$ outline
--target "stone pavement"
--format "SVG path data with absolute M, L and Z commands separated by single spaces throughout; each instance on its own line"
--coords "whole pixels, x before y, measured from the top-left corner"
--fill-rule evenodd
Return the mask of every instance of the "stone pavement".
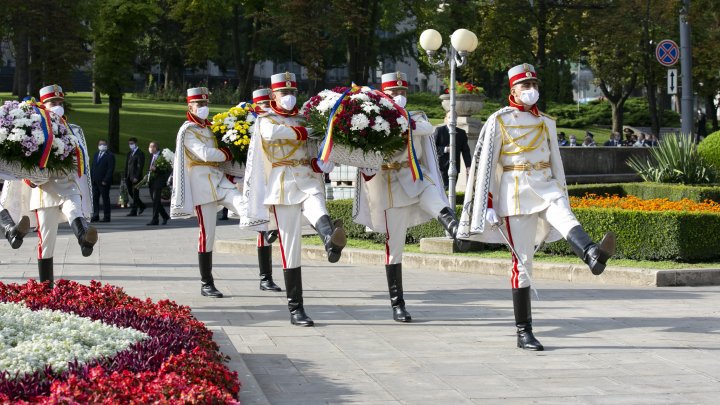
M 587 285 L 538 280 L 540 301 L 534 301 L 535 330 L 547 350 L 536 354 L 515 349 L 511 296 L 507 278 L 466 273 L 405 269 L 406 300 L 414 321 L 411 325 L 392 322 L 382 262 L 359 265 L 334 265 L 324 262 L 307 262 L 304 268 L 305 307 L 316 322 L 314 329 L 290 326 L 284 293 L 259 292 L 255 256 L 214 255 L 217 285 L 226 295 L 226 299 L 214 300 L 200 297 L 196 253 L 196 229 L 194 220 L 173 220 L 168 226 L 148 227 L 149 212 L 138 218 L 123 217 L 127 210 L 115 210 L 112 223 L 99 225 L 100 241 L 94 256 L 83 258 L 67 226 L 63 224 L 56 248 L 56 276 L 86 282 L 95 279 L 124 287 L 132 295 L 157 299 L 169 298 L 192 307 L 195 315 L 213 330 L 224 351 L 232 357 L 231 367 L 239 371 L 244 385 L 241 395 L 242 404 L 439 404 L 545 403 L 604 404 L 717 403 L 720 392 L 720 287 L 638 288 Z M 35 236 L 29 236 L 21 249 L 13 251 L 4 241 L 0 246 L 0 279 L 5 282 L 21 282 L 36 275 Z M 234 220 L 218 227 L 218 238 L 254 237 L 252 233 L 239 231 Z M 282 274 L 276 263 L 276 281 L 283 287 Z

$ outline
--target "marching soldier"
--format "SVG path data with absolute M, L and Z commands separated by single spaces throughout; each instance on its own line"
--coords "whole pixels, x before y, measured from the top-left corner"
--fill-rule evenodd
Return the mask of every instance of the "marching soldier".
M 30 228 L 29 216 L 22 216 L 19 222 L 16 224 L 8 210 L 0 203 L 0 223 L 1 229 L 10 245 L 13 249 L 17 249 L 22 245 L 24 236 L 27 234 Z
M 220 298 L 224 295 L 216 289 L 212 272 L 212 252 L 214 241 L 217 212 L 219 207 L 223 206 L 239 213 L 242 196 L 235 186 L 219 167 L 221 162 L 230 161 L 233 156 L 228 148 L 218 146 L 217 140 L 210 128 L 211 122 L 207 120 L 209 113 L 209 91 L 206 87 L 188 88 L 186 98 L 188 109 L 185 122 L 177 133 L 176 149 L 173 173 L 173 185 L 171 201 L 171 218 L 184 218 L 197 217 L 199 226 L 198 259 L 201 278 L 201 295 L 213 298 Z
M 501 109 L 489 117 L 482 129 L 476 148 L 465 195 L 465 206 L 461 217 L 458 237 L 490 243 L 508 243 L 513 253 L 511 278 L 514 312 L 517 329 L 517 346 L 523 349 L 541 351 L 543 347 L 533 334 L 530 293 L 533 255 L 536 245 L 564 238 L 568 241 L 574 253 L 588 265 L 593 274 L 598 275 L 604 271 L 607 260 L 615 253 L 615 234 L 607 233 L 599 244 L 593 242 L 571 211 L 567 195 L 565 177 L 557 140 L 555 120 L 539 111 L 536 104 L 539 97 L 537 76 L 534 67 L 527 63 L 511 68 L 508 73 L 510 89 L 509 106 Z
M 302 216 L 314 226 L 324 243 L 329 262 L 337 262 L 346 243 L 346 235 L 341 223 L 333 223 L 329 217 L 325 202 L 322 173 L 332 171 L 332 164 L 324 164 L 316 159 L 317 147 L 307 142 L 310 129 L 303 127 L 304 121 L 295 105 L 297 88 L 294 74 L 287 72 L 271 76 L 272 100 L 267 111 L 259 116 L 254 125 L 254 135 L 251 139 L 245 177 L 244 193 L 247 199 L 246 211 L 241 214 L 241 225 L 250 228 L 264 230 L 278 228 L 279 239 L 291 324 L 301 326 L 311 326 L 315 323 L 305 312 L 303 303 L 301 265 L 301 222 Z
M 62 173 L 53 173 L 47 183 L 36 185 L 26 180 L 25 183 L 32 188 L 29 203 L 29 210 L 35 211 L 38 230 L 38 265 L 40 282 L 49 281 L 51 286 L 54 282 L 53 257 L 59 222 L 64 219 L 68 221 L 80 247 L 82 255 L 86 257 L 90 256 L 98 239 L 97 229 L 87 223 L 92 214 L 92 201 L 87 149 L 83 131 L 79 126 L 68 124 L 64 117 L 64 94 L 61 87 L 57 85 L 44 86 L 40 91 L 40 101 L 46 110 L 60 117 L 70 132 L 74 133 L 78 139 L 79 143 L 77 158 L 78 169 L 66 174 Z
M 358 201 L 353 214 L 356 222 L 369 228 L 374 231 L 386 234 L 386 253 L 385 266 L 391 305 L 394 320 L 400 322 L 411 322 L 411 316 L 405 308 L 402 279 L 402 257 L 408 228 L 436 218 L 454 239 L 458 224 L 454 210 L 449 207 L 438 168 L 437 157 L 432 137 L 434 128 L 423 112 L 410 112 L 406 147 L 396 153 L 379 171 L 361 169 L 357 182 L 356 197 Z M 395 101 L 397 106 L 404 109 L 408 87 L 407 77 L 403 72 L 382 74 L 381 90 Z M 413 174 L 413 165 L 419 164 L 419 173 Z

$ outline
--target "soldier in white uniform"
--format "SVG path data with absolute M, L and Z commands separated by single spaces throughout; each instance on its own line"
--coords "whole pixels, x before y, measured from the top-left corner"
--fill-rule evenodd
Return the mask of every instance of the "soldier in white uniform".
M 282 291 L 280 287 L 273 281 L 272 272 L 272 244 L 277 238 L 277 230 L 271 231 L 259 231 L 257 239 L 257 247 L 260 281 L 260 290 L 277 291 Z M 253 91 L 253 103 L 257 105 L 261 111 L 265 111 L 269 110 L 269 106 L 271 99 L 271 90 L 267 88 L 259 89 Z
M 188 109 L 185 122 L 177 133 L 170 214 L 172 218 L 184 218 L 197 217 L 199 226 L 198 259 L 201 278 L 201 295 L 213 298 L 220 298 L 224 295 L 216 289 L 212 272 L 212 252 L 214 241 L 217 212 L 222 205 L 238 214 L 242 196 L 228 176 L 219 168 L 220 163 L 232 160 L 232 154 L 228 148 L 219 146 L 216 138 L 210 128 L 211 122 L 207 120 L 209 113 L 209 90 L 204 87 L 187 89 L 187 99 Z
M 328 258 L 331 263 L 337 262 L 346 243 L 345 232 L 340 222 L 333 223 L 328 214 L 325 202 L 323 177 L 321 173 L 332 171 L 333 165 L 320 163 L 317 158 L 318 149 L 314 142 L 308 142 L 309 129 L 304 127 L 304 121 L 295 104 L 297 88 L 294 74 L 287 72 L 271 76 L 272 99 L 268 110 L 259 116 L 254 126 L 254 133 L 249 150 L 244 189 L 247 203 L 246 210 L 241 216 L 245 226 L 254 229 L 265 230 L 278 228 L 279 238 L 291 323 L 300 326 L 313 326 L 313 321 L 305 312 L 303 302 L 301 268 L 301 221 L 303 217 L 314 226 L 324 243 Z
M 386 233 L 386 252 L 385 267 L 394 321 L 410 323 L 411 317 L 405 308 L 402 279 L 402 256 L 408 228 L 436 218 L 454 239 L 457 230 L 458 222 L 445 194 L 438 167 L 437 156 L 432 138 L 434 128 L 423 112 L 409 112 L 412 137 L 408 136 L 406 147 L 399 151 L 383 165 L 379 173 L 373 170 L 361 169 L 358 177 L 354 218 L 357 223 L 364 225 L 372 231 Z M 405 73 L 397 72 L 382 75 L 381 89 L 401 108 L 405 108 L 408 83 Z M 409 150 L 413 150 L 422 176 L 414 175 L 412 170 L 413 160 L 409 158 Z
M 468 180 L 458 237 L 490 243 L 504 243 L 503 234 L 520 257 L 512 256 L 511 280 L 518 347 L 529 350 L 544 350 L 532 332 L 530 292 L 533 257 L 536 245 L 565 238 L 574 251 L 589 267 L 593 274 L 599 275 L 604 271 L 607 260 L 615 253 L 615 235 L 608 232 L 599 244 L 594 243 L 571 211 L 568 199 L 564 173 L 557 140 L 555 120 L 539 111 L 536 105 L 539 96 L 537 75 L 532 65 L 524 64 L 513 67 L 508 73 L 511 92 L 509 99 L 510 106 L 501 109 L 489 117 L 480 134 Z
M 38 228 L 38 265 L 40 282 L 49 281 L 52 287 L 54 281 L 53 268 L 53 256 L 59 222 L 66 218 L 78 241 L 83 256 L 87 257 L 91 255 L 98 238 L 97 230 L 87 223 L 92 214 L 92 198 L 90 193 L 88 159 L 84 138 L 80 127 L 73 125 L 68 125 L 68 131 L 72 131 L 79 139 L 84 162 L 77 161 L 77 165 L 85 165 L 84 173 L 81 177 L 76 169 L 69 173 L 52 175 L 47 183 L 35 185 L 26 180 L 27 185 L 32 187 L 29 210 L 35 211 Z M 48 111 L 60 117 L 64 117 L 64 94 L 61 87 L 57 85 L 44 86 L 40 91 L 40 101 Z

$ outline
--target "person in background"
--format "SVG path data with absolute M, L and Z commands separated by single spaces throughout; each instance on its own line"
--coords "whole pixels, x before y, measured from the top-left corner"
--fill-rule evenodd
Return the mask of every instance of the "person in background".
M 449 184 L 450 150 L 449 124 L 451 117 L 451 113 L 447 112 L 445 119 L 445 124 L 436 128 L 433 135 L 438 156 L 438 161 L 444 187 L 447 191 Z M 469 148 L 467 135 L 464 129 L 456 127 L 455 158 L 456 169 L 459 176 L 460 173 L 460 162 L 461 154 L 465 167 L 465 173 L 468 173 L 471 163 L 471 153 Z
M 91 174 L 93 198 L 93 214 L 91 218 L 91 222 L 110 222 L 111 218 L 111 206 L 109 194 L 115 165 L 115 159 L 114 155 L 108 148 L 107 142 L 104 138 L 98 141 L 98 150 L 94 155 L 91 164 Z M 103 217 L 100 221 L 99 214 L 99 204 L 101 196 L 103 203 Z
M 147 206 L 140 200 L 139 190 L 135 185 L 142 179 L 145 160 L 144 153 L 139 148 L 137 144 L 137 138 L 131 137 L 128 141 L 129 151 L 126 158 L 125 175 L 125 180 L 129 195 L 132 199 L 131 212 L 126 216 L 134 216 L 141 215 Z
M 707 117 L 705 113 L 700 109 L 698 109 L 697 133 L 696 134 L 695 142 L 698 143 L 704 139 L 707 135 Z
M 592 147 L 597 146 L 592 136 L 586 136 L 582 145 L 584 147 Z
M 569 142 L 567 146 L 571 147 L 575 147 L 578 146 L 577 141 L 577 139 L 575 135 L 570 135 L 569 140 Z
M 150 158 L 148 186 L 150 191 L 150 195 L 152 200 L 153 209 L 151 221 L 146 225 L 150 226 L 159 225 L 159 217 L 161 216 L 163 219 L 162 225 L 166 225 L 170 217 L 162 205 L 161 198 L 162 190 L 166 185 L 170 174 L 170 170 L 158 168 L 154 165 L 160 154 L 160 149 L 157 142 L 154 141 L 149 144 L 148 150 L 150 154 Z
M 647 136 L 643 133 L 639 133 L 636 140 L 633 144 L 632 146 L 635 147 L 644 147 L 648 146 L 646 143 L 645 136 Z
M 569 144 L 566 138 L 566 134 L 565 133 L 561 131 L 558 135 L 558 145 L 561 146 L 569 146 Z
M 608 147 L 617 147 L 622 146 L 622 137 L 620 133 L 618 132 L 613 132 L 611 135 L 610 139 L 603 144 L 603 146 Z
M 659 144 L 658 137 L 654 134 L 650 134 L 646 136 L 646 146 L 655 147 L 659 146 Z

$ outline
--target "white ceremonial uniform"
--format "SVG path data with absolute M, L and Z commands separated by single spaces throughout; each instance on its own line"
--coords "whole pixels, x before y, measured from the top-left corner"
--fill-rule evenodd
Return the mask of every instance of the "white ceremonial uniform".
M 237 213 L 239 212 L 242 198 L 242 194 L 219 167 L 220 163 L 230 160 L 231 156 L 227 151 L 219 149 L 216 137 L 209 127 L 200 125 L 195 122 L 189 122 L 182 133 L 184 159 L 188 174 L 188 180 L 193 201 L 195 213 L 198 219 L 199 229 L 198 252 L 211 252 L 213 248 L 216 224 L 216 215 L 220 205 Z
M 279 231 L 279 240 L 283 263 L 283 268 L 295 268 L 301 266 L 301 214 L 314 226 L 323 215 L 328 215 L 324 193 L 325 189 L 322 174 L 313 168 L 313 160 L 317 155 L 317 149 L 304 139 L 304 119 L 298 115 L 284 115 L 271 107 L 269 111 L 259 117 L 255 124 L 255 129 L 261 137 L 263 153 L 270 166 L 269 172 L 264 173 L 266 177 L 265 192 L 263 202 L 266 206 L 271 206 L 271 213 Z
M 484 136 L 492 136 L 493 140 L 478 144 L 471 172 L 466 199 L 480 197 L 481 189 L 474 189 L 475 177 L 479 174 L 476 162 L 485 161 L 477 155 L 491 144 L 493 153 L 488 164 L 490 181 L 490 200 L 488 205 L 495 209 L 498 216 L 506 218 L 502 230 L 510 241 L 525 267 L 512 255 L 511 288 L 525 288 L 531 285 L 532 268 L 535 246 L 544 240 L 553 241 L 566 236 L 573 227 L 580 225 L 570 208 L 558 146 L 554 119 L 542 114 L 537 116 L 531 112 L 521 111 L 516 108 L 505 108 L 489 118 L 485 125 Z M 461 218 L 460 237 L 498 243 L 499 235 L 492 237 L 482 237 L 485 233 L 492 232 L 490 227 L 483 228 L 476 224 L 479 211 L 484 211 L 484 207 L 474 214 L 468 212 L 467 203 Z M 473 218 L 470 234 L 479 231 L 479 237 L 467 237 L 468 216 Z M 549 235 L 550 227 L 555 231 L 553 235 Z
M 400 150 L 384 165 L 379 173 L 372 178 L 360 180 L 364 189 L 359 193 L 366 198 L 371 218 L 369 223 L 359 221 L 374 231 L 386 233 L 386 257 L 385 264 L 394 264 L 401 263 L 408 227 L 420 224 L 438 216 L 441 210 L 449 205 L 444 193 L 437 186 L 443 187 L 437 171 L 437 160 L 433 144 L 429 139 L 435 129 L 422 112 L 414 112 L 409 114 L 416 125 L 413 133 L 415 154 L 424 178 L 414 180 L 409 164 L 407 147 Z M 433 162 L 435 170 L 429 170 Z
M 58 225 L 63 215 L 70 224 L 77 218 L 84 217 L 82 209 L 82 197 L 76 173 L 67 176 L 51 177 L 49 181 L 32 189 L 29 209 L 35 211 L 38 228 L 38 259 L 44 259 L 53 257 Z

